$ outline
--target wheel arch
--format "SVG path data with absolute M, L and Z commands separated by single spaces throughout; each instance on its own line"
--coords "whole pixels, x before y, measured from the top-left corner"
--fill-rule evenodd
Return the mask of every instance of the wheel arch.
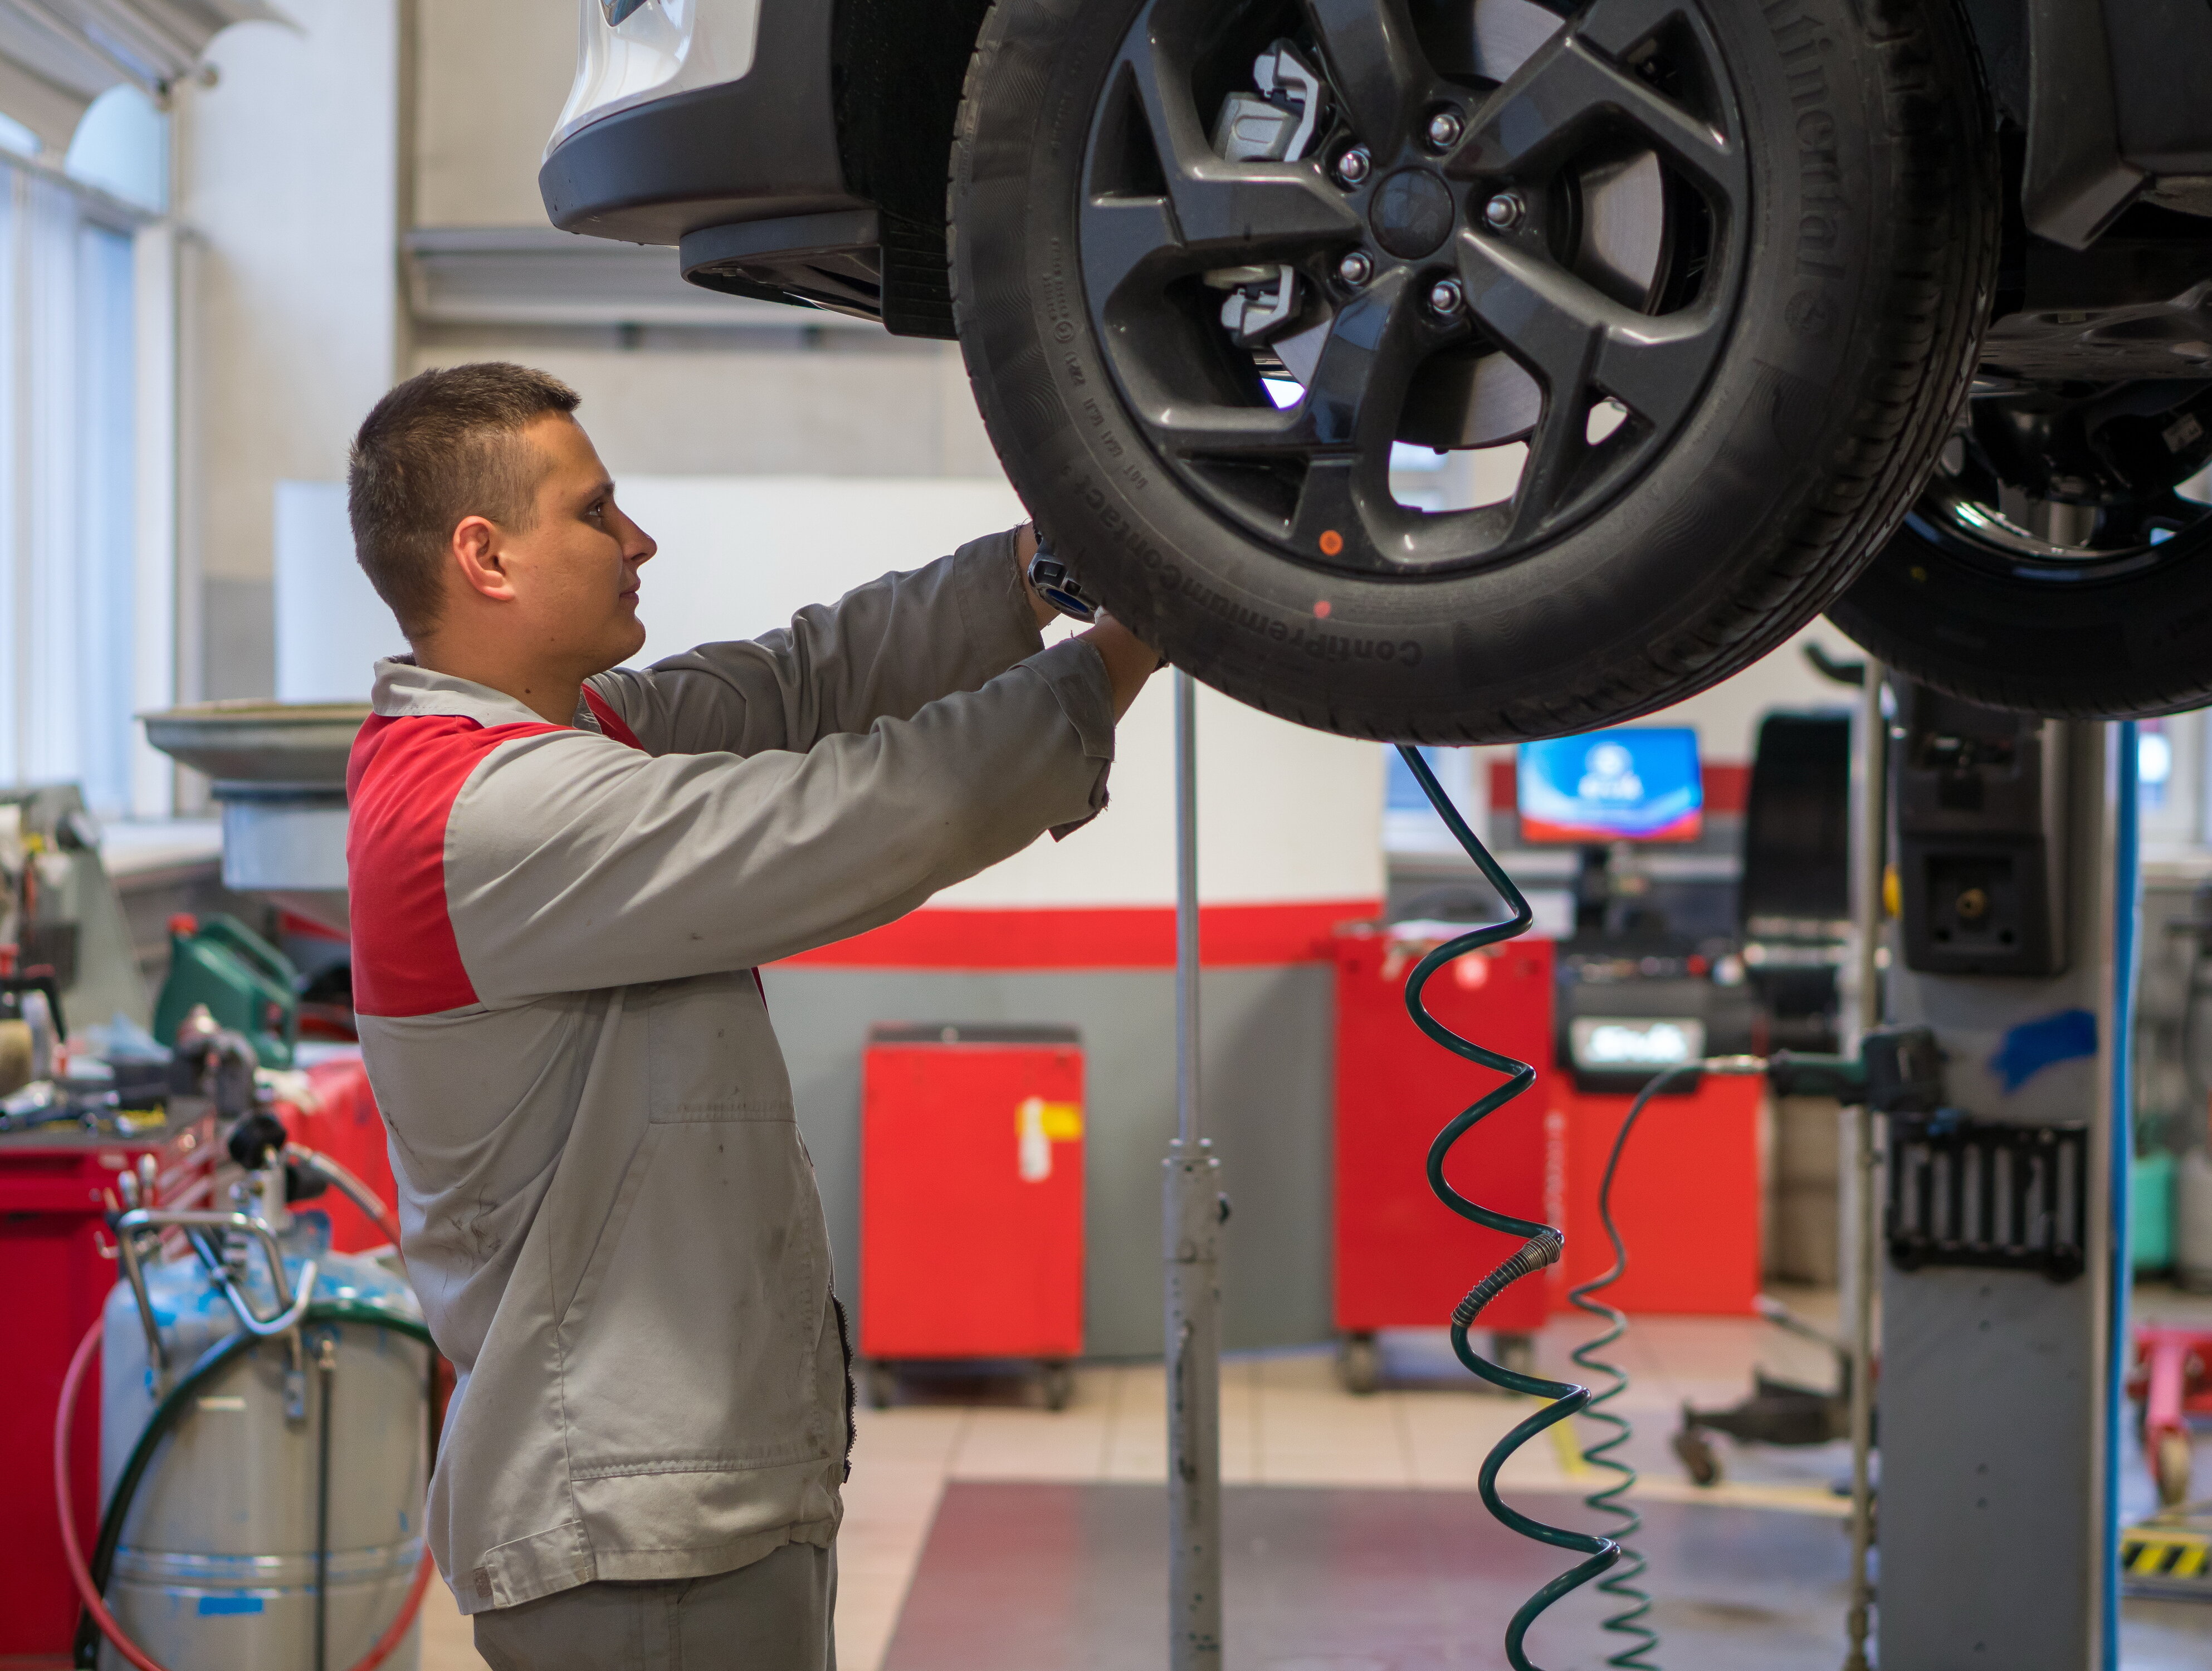
M 832 83 L 841 161 L 852 190 L 877 205 L 880 220 L 884 324 L 894 335 L 955 337 L 945 250 L 947 169 L 966 72 L 991 0 L 835 0 L 831 33 Z

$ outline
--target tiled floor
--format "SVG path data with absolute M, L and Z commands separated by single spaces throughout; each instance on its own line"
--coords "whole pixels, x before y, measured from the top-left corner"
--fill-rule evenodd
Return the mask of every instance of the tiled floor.
M 1048 1413 L 1027 1379 L 966 1375 L 910 1376 L 891 1410 L 863 1409 L 840 1546 L 839 1662 L 843 1671 L 879 1671 L 948 1481 L 1131 1484 L 1165 1480 L 1164 1382 L 1158 1364 L 1082 1367 L 1068 1408 Z M 1326 1351 L 1241 1355 L 1224 1363 L 1223 1376 L 1223 1473 L 1228 1485 L 1468 1490 L 1487 1449 L 1533 1406 L 1475 1389 L 1438 1334 L 1385 1337 L 1386 1389 L 1365 1398 L 1343 1393 Z M 1667 1446 L 1682 1403 L 1724 1407 L 1746 1395 L 1753 1367 L 1817 1386 L 1832 1379 L 1834 1367 L 1820 1347 L 1753 1319 L 1639 1319 L 1611 1355 L 1632 1378 L 1616 1405 L 1638 1427 L 1624 1454 L 1644 1474 L 1637 1491 L 1644 1501 L 1769 1510 L 1841 1518 L 1845 1506 L 1832 1488 L 1848 1472 L 1848 1449 L 1753 1449 L 1720 1442 L 1726 1478 L 1711 1491 L 1690 1486 Z M 1509 1490 L 1587 1492 L 1598 1480 L 1565 1432 L 1517 1452 L 1502 1476 Z M 434 1584 L 424 1611 L 424 1671 L 482 1671 L 468 1630 L 441 1585 Z M 1556 1323 L 1537 1344 L 1540 1371 L 1580 1379 L 1566 1355 L 1592 1328 L 1583 1320 Z M 2142 1291 L 2136 1314 L 2203 1321 L 2212 1307 L 2192 1297 Z M 1832 1326 L 1833 1296 L 1807 1292 L 1786 1297 L 1811 1322 Z M 2212 1443 L 2200 1446 L 2200 1482 L 2212 1492 Z M 2147 1480 L 2130 1490 L 2129 1512 L 2149 1507 Z M 1581 1442 L 1598 1437 L 1584 1422 Z
M 842 1671 L 878 1671 L 946 1480 L 1146 1483 L 1165 1480 L 1165 1382 L 1157 1364 L 1082 1367 L 1068 1409 L 1048 1413 L 1024 1379 L 968 1376 L 909 1376 L 895 1408 L 862 1411 L 840 1549 L 839 1657 Z M 1468 1488 L 1488 1448 L 1534 1404 L 1474 1390 L 1439 1334 L 1385 1338 L 1386 1389 L 1358 1399 L 1338 1388 L 1329 1353 L 1313 1351 L 1235 1356 L 1223 1366 L 1223 1475 L 1230 1485 Z M 1849 1461 L 1840 1448 L 1729 1456 L 1729 1477 L 1710 1493 L 1689 1486 L 1666 1448 L 1682 1401 L 1726 1405 L 1746 1394 L 1752 1364 L 1818 1384 L 1833 1375 L 1820 1349 L 1752 1320 L 1656 1319 L 1639 1321 L 1616 1353 L 1634 1384 L 1617 1402 L 1639 1427 L 1630 1456 L 1647 1474 L 1640 1490 L 1651 1499 L 1695 1500 L 1839 1516 L 1844 1507 L 1828 1488 Z M 1523 1448 L 1504 1473 L 1508 1487 L 1589 1490 L 1594 1475 L 1564 1437 Z M 477 1671 L 468 1630 L 439 1584 L 425 1606 L 424 1671 Z M 1567 1353 L 1589 1330 L 1561 1323 L 1539 1341 L 1539 1369 L 1567 1376 Z M 1833 1312 L 1826 1295 L 1793 1300 L 1816 1320 Z

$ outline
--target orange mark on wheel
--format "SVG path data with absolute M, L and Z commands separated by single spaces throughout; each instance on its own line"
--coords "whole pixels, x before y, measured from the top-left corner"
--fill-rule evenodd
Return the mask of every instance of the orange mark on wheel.
M 1323 531 L 1318 539 L 1319 549 L 1324 555 L 1333 556 L 1340 554 L 1344 547 L 1344 541 L 1340 533 L 1333 529 Z
M 1316 618 L 1328 618 L 1332 611 L 1332 605 L 1328 600 L 1318 600 L 1314 605 L 1312 612 Z

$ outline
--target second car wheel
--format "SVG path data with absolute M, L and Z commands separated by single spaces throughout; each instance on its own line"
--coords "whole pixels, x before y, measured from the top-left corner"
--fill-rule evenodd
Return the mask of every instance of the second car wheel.
M 1876 657 L 1917 682 L 1986 706 L 2073 719 L 2151 717 L 2212 702 L 2212 381 L 2191 377 L 2043 385 L 1986 379 L 1905 526 L 1829 613 L 1835 623 Z
M 956 321 L 985 421 L 1015 485 L 1085 586 L 1182 667 L 1260 708 L 1346 734 L 1454 743 L 1588 729 L 1680 700 L 1760 655 L 1830 602 L 1889 531 L 1950 429 L 1987 309 L 1996 216 L 1993 132 L 1953 0 L 1600 0 L 1560 11 L 1516 0 L 997 0 L 972 61 L 955 148 L 951 210 Z

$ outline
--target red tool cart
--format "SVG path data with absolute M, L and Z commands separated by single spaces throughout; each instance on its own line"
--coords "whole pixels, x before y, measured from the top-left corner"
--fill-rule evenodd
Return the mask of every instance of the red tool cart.
M 1653 1097 L 1626 1146 L 1613 1193 L 1613 1216 L 1629 1250 L 1628 1269 L 1598 1297 L 1629 1315 L 1757 1315 L 1762 1274 L 1760 1115 L 1765 1082 L 1760 1076 L 1706 1074 L 1687 1093 Z M 1553 1220 L 1566 1231 L 1560 1291 L 1596 1278 L 1610 1267 L 1613 1255 L 1597 1214 L 1597 1194 L 1605 1164 L 1632 1097 L 1576 1091 L 1563 1072 L 1557 1101 L 1565 1109 L 1567 1189 L 1564 1216 Z
M 0 1135 L 0 1255 L 9 1273 L 10 1303 L 6 1405 L 14 1413 L 0 1425 L 0 1517 L 9 1558 L 0 1561 L 0 1664 L 68 1664 L 79 1604 L 65 1565 L 54 1498 L 52 1447 L 56 1407 L 68 1362 L 118 1279 L 114 1249 L 105 1222 L 118 1175 L 128 1169 L 152 1182 L 150 1206 L 204 1206 L 216 1157 L 210 1117 L 127 1138 L 106 1137 L 58 1127 Z M 89 1549 L 97 1530 L 99 1423 L 96 1400 L 89 1395 L 76 1422 L 72 1456 L 75 1505 L 83 1546 Z
M 1335 1322 L 1340 1334 L 1339 1371 L 1351 1391 L 1373 1391 L 1380 1368 L 1373 1336 L 1378 1328 L 1442 1327 L 1473 1284 L 1518 1247 L 1513 1238 L 1460 1219 L 1433 1196 L 1425 1179 L 1425 1158 L 1431 1141 L 1448 1121 L 1498 1082 L 1497 1076 L 1443 1049 L 1416 1028 L 1405 1008 L 1404 981 L 1413 964 L 1441 938 L 1437 927 L 1400 924 L 1387 930 L 1362 927 L 1338 934 L 1335 1130 Z M 1560 1121 L 1550 1115 L 1564 1081 L 1552 1068 L 1553 943 L 1523 938 L 1474 952 L 1449 964 L 1428 983 L 1425 1001 L 1440 1021 L 1487 1048 L 1536 1065 L 1539 1075 L 1530 1090 L 1483 1121 L 1455 1147 L 1447 1177 L 1464 1195 L 1504 1212 L 1557 1223 L 1562 1202 Z M 1521 1366 L 1555 1298 L 1556 1271 L 1515 1284 L 1483 1314 L 1480 1325 L 1495 1332 L 1499 1360 Z
M 1083 1054 L 1075 1029 L 1040 1025 L 897 1024 L 872 1028 L 863 1059 L 860 1187 L 860 1344 L 872 1403 L 889 1404 L 902 1361 L 1029 1358 L 1039 1361 L 1048 1406 L 1062 1408 L 1072 1388 L 1068 1361 L 1082 1352 L 1084 1267 Z

